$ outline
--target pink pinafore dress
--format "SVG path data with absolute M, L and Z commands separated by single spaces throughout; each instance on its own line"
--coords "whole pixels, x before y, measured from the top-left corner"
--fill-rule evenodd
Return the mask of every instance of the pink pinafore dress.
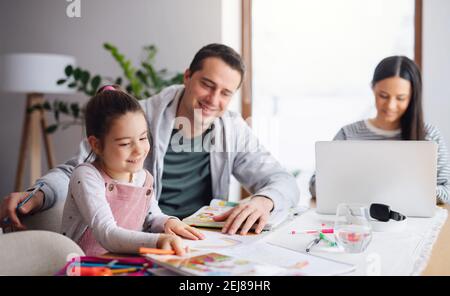
M 100 172 L 105 182 L 106 198 L 112 211 L 112 213 L 118 226 L 130 230 L 141 231 L 150 207 L 150 203 L 153 193 L 153 176 L 146 170 L 146 178 L 144 186 L 140 187 L 119 183 L 111 178 L 101 170 L 97 168 Z M 101 246 L 97 241 L 94 236 L 92 229 L 88 227 L 81 237 L 78 243 L 87 256 L 98 256 L 109 252 Z

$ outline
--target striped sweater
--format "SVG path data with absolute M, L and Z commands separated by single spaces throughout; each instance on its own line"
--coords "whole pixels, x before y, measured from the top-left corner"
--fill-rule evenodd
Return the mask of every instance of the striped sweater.
M 448 151 L 442 136 L 437 128 L 429 124 L 425 124 L 425 140 L 437 142 L 438 146 L 437 173 L 437 203 L 449 203 L 450 172 L 450 168 Z M 342 127 L 336 135 L 333 140 L 401 140 L 401 130 L 388 131 L 377 128 L 367 120 L 362 120 Z M 315 175 L 312 176 L 310 183 L 310 189 L 312 196 L 315 196 Z

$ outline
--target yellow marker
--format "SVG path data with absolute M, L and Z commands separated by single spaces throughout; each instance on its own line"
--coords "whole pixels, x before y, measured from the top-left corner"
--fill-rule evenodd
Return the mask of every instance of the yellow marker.
M 138 268 L 129 268 L 125 269 L 111 269 L 112 274 L 118 274 L 127 273 L 134 272 L 138 270 Z

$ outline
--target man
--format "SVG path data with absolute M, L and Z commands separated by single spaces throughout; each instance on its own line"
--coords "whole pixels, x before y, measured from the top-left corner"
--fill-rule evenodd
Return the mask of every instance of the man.
M 232 97 L 241 85 L 245 70 L 241 57 L 232 49 L 222 44 L 210 44 L 199 50 L 184 75 L 184 85 L 177 85 L 166 88 L 154 97 L 141 101 L 143 108 L 147 115 L 154 144 L 145 165 L 155 178 L 155 196 L 163 212 L 180 218 L 184 218 L 210 202 L 211 198 L 228 199 L 231 174 L 253 195 L 225 214 L 215 217 L 215 221 L 226 221 L 221 232 L 235 234 L 240 228 L 240 234 L 246 234 L 254 224 L 255 232 L 260 233 L 267 222 L 272 210 L 286 210 L 298 203 L 299 191 L 295 181 L 264 148 L 260 147 L 256 138 L 240 115 L 226 110 Z M 45 183 L 41 190 L 26 204 L 19 210 L 23 214 L 44 210 L 52 207 L 56 199 L 65 199 L 70 175 L 74 167 L 83 161 L 88 153 L 86 143 L 82 143 L 80 152 L 78 156 L 50 171 L 39 180 Z M 26 192 L 15 192 L 7 196 L 0 206 L 0 222 L 7 216 L 18 230 L 25 228 L 18 218 L 15 209 L 18 203 L 26 197 Z

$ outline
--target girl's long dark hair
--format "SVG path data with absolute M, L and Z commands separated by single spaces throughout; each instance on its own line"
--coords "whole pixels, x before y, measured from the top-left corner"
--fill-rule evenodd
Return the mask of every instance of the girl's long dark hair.
M 410 59 L 404 56 L 392 56 L 384 59 L 378 64 L 374 72 L 372 83 L 372 87 L 374 87 L 376 83 L 384 79 L 392 77 L 400 77 L 411 82 L 411 98 L 407 109 L 401 119 L 401 134 L 403 140 L 424 140 L 424 127 L 422 103 L 422 80 L 420 71 L 416 64 Z

